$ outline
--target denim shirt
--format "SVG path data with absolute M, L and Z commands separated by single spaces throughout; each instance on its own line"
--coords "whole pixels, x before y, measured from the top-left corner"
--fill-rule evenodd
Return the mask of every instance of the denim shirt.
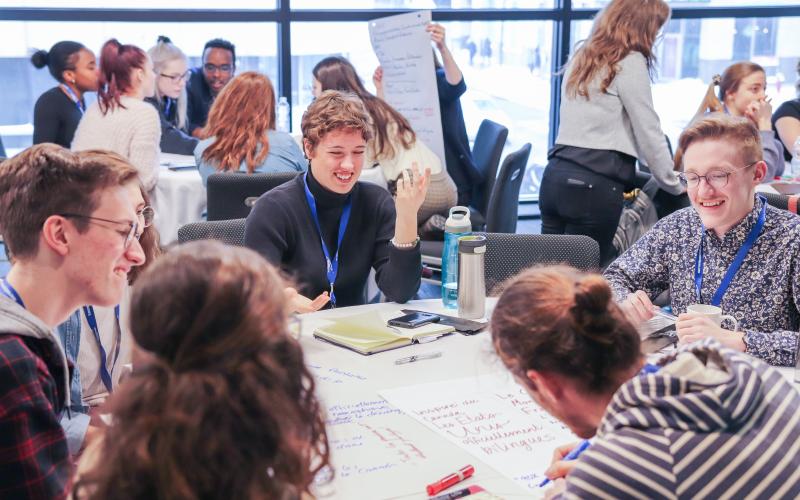
M 65 432 L 70 453 L 75 454 L 80 450 L 89 424 L 88 406 L 83 405 L 81 380 L 77 360 L 80 345 L 81 329 L 81 310 L 79 309 L 72 314 L 67 320 L 58 326 L 56 330 L 68 360 L 73 366 L 73 373 L 70 385 L 70 407 L 62 414 L 61 424 Z

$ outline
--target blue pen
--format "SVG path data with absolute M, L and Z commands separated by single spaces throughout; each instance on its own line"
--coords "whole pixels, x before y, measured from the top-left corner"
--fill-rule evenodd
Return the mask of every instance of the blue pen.
M 591 444 L 589 440 L 584 440 L 577 446 L 570 451 L 562 460 L 569 461 L 577 459 Z M 550 481 L 547 477 L 539 486 L 540 488 L 546 486 Z

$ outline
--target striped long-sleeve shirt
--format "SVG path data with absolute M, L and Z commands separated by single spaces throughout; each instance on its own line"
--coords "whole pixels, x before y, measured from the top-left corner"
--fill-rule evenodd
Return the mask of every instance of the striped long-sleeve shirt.
M 567 479 L 561 498 L 682 498 L 800 498 L 800 393 L 777 370 L 749 356 L 722 348 L 716 341 L 707 340 L 687 346 L 663 361 L 660 372 L 637 376 L 619 388 L 608 408 L 592 445 L 581 457 Z

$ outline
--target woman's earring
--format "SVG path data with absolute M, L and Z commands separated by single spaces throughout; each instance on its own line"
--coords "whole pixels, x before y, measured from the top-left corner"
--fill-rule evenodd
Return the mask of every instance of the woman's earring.
M 76 81 L 75 79 L 72 79 L 71 82 L 73 85 L 77 82 Z

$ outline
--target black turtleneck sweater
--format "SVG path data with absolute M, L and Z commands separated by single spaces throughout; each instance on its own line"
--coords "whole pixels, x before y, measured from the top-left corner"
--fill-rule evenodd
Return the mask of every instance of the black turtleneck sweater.
M 375 268 L 378 287 L 392 301 L 407 302 L 419 289 L 421 274 L 421 256 L 418 244 L 414 249 L 396 249 L 389 241 L 394 235 L 396 213 L 393 201 L 387 191 L 375 185 L 358 182 L 350 193 L 352 200 L 351 216 L 339 252 L 339 269 L 334 288 L 338 307 L 363 304 L 366 298 L 365 289 L 370 269 Z M 312 299 L 329 288 L 326 273 L 326 262 L 314 221 L 305 196 L 303 174 L 295 179 L 271 190 L 259 198 L 246 221 L 245 244 L 258 252 L 295 279 L 302 294 Z M 309 187 L 315 199 L 323 235 L 332 258 L 335 251 L 340 219 L 347 196 L 331 192 L 320 185 L 313 177 L 309 168 Z

